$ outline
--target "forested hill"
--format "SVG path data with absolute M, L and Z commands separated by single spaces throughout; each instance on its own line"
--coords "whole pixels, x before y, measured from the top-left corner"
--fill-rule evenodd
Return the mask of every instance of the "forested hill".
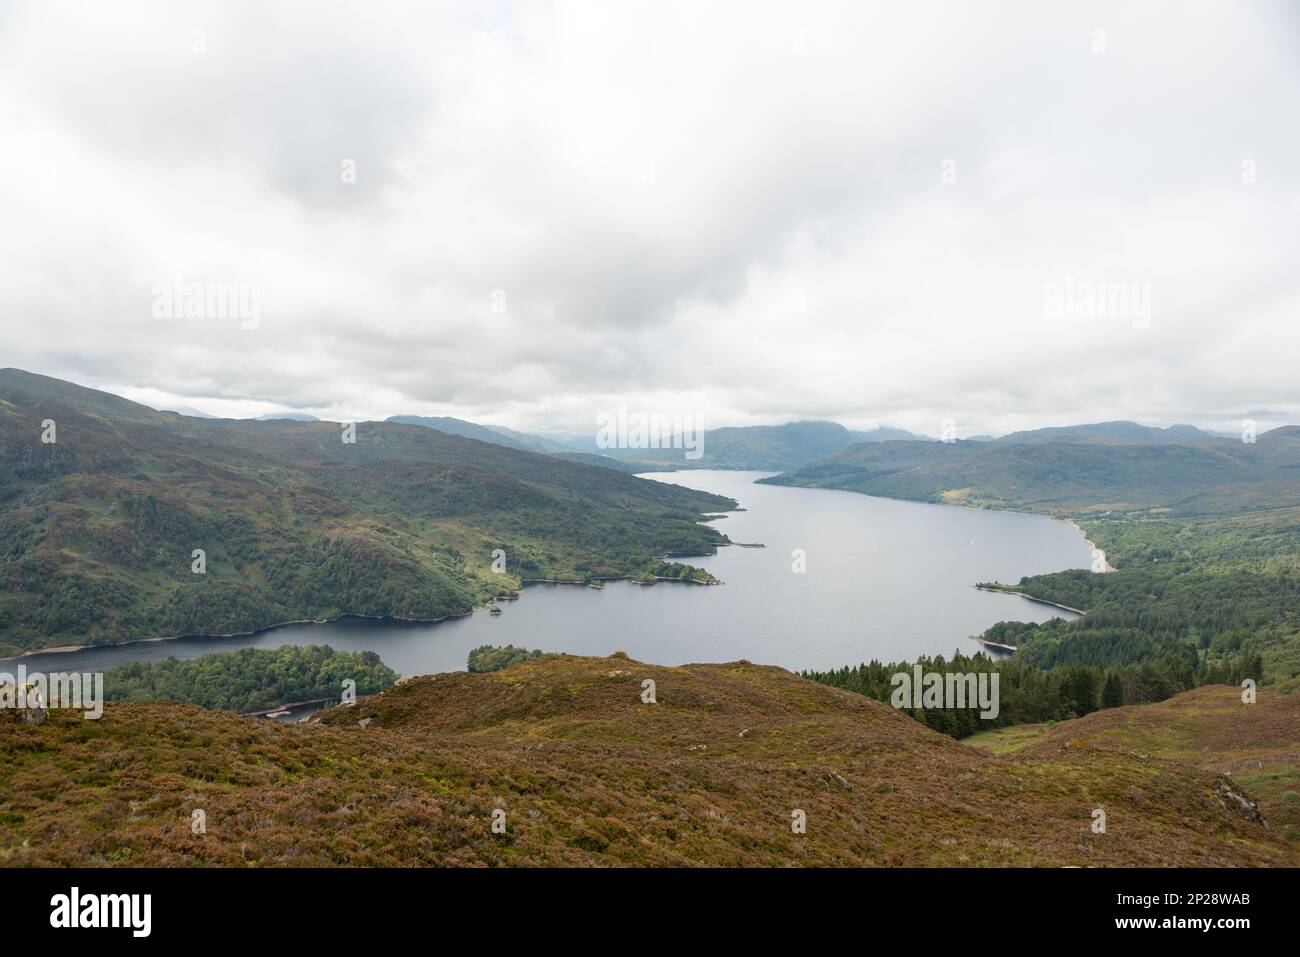
M 697 522 L 701 514 L 736 507 L 730 499 L 632 477 L 620 471 L 491 444 L 412 425 L 361 422 L 347 444 L 341 423 L 199 419 L 156 411 L 113 395 L 23 371 L 0 369 L 0 654 L 56 645 L 100 643 L 167 635 L 243 632 L 287 620 L 354 614 L 428 619 L 464 612 L 493 595 L 513 591 L 523 578 L 575 578 L 636 572 L 665 553 L 708 554 L 726 537 Z M 491 570 L 495 549 L 504 552 L 504 572 Z M 196 548 L 204 552 L 204 574 L 194 573 Z
M 1255 443 L 1212 436 L 1186 426 L 1146 431 L 1128 422 L 1010 435 L 994 442 L 860 444 L 767 482 L 851 490 L 882 496 L 1031 510 L 1075 520 L 1118 571 L 1106 575 L 1074 570 L 1022 578 L 1014 590 L 1088 611 L 1082 620 L 1028 625 L 1001 623 L 985 636 L 1019 648 L 1019 661 L 1044 668 L 1083 665 L 1131 678 L 1155 668 L 1167 695 L 1194 686 L 1196 677 L 1250 658 L 1262 661 L 1261 679 L 1284 689 L 1300 687 L 1300 428 L 1284 427 L 1259 435 Z
M 1254 444 L 1200 433 L 1198 440 L 1181 443 L 1161 439 L 1125 441 L 1081 427 L 1075 430 L 1042 430 L 1038 433 L 1019 433 L 994 441 L 860 443 L 768 481 L 775 484 L 842 489 L 889 497 L 1052 510 L 1092 511 L 1175 508 L 1184 513 L 1220 513 L 1252 506 L 1300 505 L 1300 438 L 1293 427 L 1262 433 Z

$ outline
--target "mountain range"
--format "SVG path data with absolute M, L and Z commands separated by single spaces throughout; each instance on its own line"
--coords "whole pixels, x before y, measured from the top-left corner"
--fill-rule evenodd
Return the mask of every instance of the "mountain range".
M 1014 434 L 990 441 L 860 443 L 764 481 L 777 484 L 840 489 L 896 498 L 1041 510 L 1110 511 L 1163 508 L 1189 513 L 1236 510 L 1254 503 L 1264 508 L 1300 504 L 1300 427 L 1286 426 L 1262 434 L 1253 442 L 1217 437 L 1185 425 L 1159 430 L 1127 421 Z
M 804 420 L 769 426 L 727 427 L 703 432 L 700 457 L 688 459 L 681 448 L 600 448 L 593 436 L 563 435 L 552 437 L 445 416 L 394 415 L 384 421 L 391 423 L 416 425 L 485 442 L 629 472 L 695 468 L 714 468 L 787 472 L 813 464 L 861 443 L 913 442 L 934 443 L 935 439 L 895 428 L 879 427 L 866 431 L 852 430 L 832 421 Z M 1046 428 L 1015 432 L 999 437 L 979 435 L 962 440 L 971 443 L 1023 444 L 1192 445 L 1221 443 L 1238 437 L 1208 432 L 1191 425 L 1176 425 L 1165 428 L 1145 426 L 1128 420 Z M 259 415 L 259 422 L 280 419 L 316 421 L 313 417 L 297 413 Z M 187 410 L 186 415 L 207 416 Z
M 776 426 L 729 427 L 703 432 L 702 456 L 688 459 L 681 448 L 600 448 L 594 435 L 588 438 L 570 435 L 562 441 L 447 417 L 393 416 L 387 421 L 414 424 L 510 446 L 556 455 L 603 466 L 641 471 L 687 468 L 714 468 L 781 471 L 804 465 L 858 442 L 906 441 L 923 439 L 904 430 L 880 427 L 869 431 L 853 431 L 830 421 L 799 421 Z

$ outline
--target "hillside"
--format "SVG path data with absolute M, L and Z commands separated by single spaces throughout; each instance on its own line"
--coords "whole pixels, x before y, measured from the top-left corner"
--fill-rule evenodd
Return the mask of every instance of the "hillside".
M 452 434 L 513 448 L 547 454 L 567 453 L 572 451 L 558 442 L 497 426 L 487 426 L 452 417 L 431 417 L 412 415 L 389 416 L 385 421 L 389 423 L 417 425 Z
M 663 668 L 612 658 L 553 657 L 486 674 L 455 673 L 412 679 L 354 706 L 325 712 L 316 723 L 285 726 L 187 706 L 110 703 L 99 722 L 61 714 L 41 726 L 21 725 L 10 714 L 0 742 L 0 860 L 9 865 L 626 865 L 1245 866 L 1295 864 L 1296 856 L 1279 832 L 1248 810 L 1250 799 L 1222 776 L 1184 764 L 1100 747 L 1067 747 L 1053 752 L 999 757 L 951 740 L 878 702 L 810 682 L 776 668 L 740 663 Z M 1094 807 L 1107 810 L 1108 833 L 1089 830 Z M 641 703 L 642 680 L 655 680 L 658 704 Z M 207 833 L 191 834 L 191 813 L 204 810 Z M 807 833 L 791 833 L 794 810 L 806 812 Z M 495 808 L 505 811 L 506 834 L 490 831 Z M 1297 738 L 1294 712 L 1276 732 Z
M 630 462 L 617 459 L 605 454 L 600 454 L 569 451 L 552 453 L 555 457 L 598 467 L 612 469 L 630 474 L 634 474 L 646 471 L 652 471 L 659 467 L 652 464 Z
M 1228 775 L 1254 797 L 1264 818 L 1293 842 L 1300 842 L 1300 695 L 1262 692 L 1254 705 L 1242 704 L 1240 687 L 1208 686 L 1183 693 L 1158 704 L 1102 710 L 1077 720 L 1051 725 L 1034 725 L 998 730 L 967 739 L 967 743 L 1002 753 L 1049 755 L 1084 746 L 1183 762 L 1211 772 Z
M 1279 429 L 1259 436 L 1255 444 L 1205 435 L 1194 442 L 1140 441 L 1092 432 L 1094 426 L 1016 434 L 993 441 L 860 443 L 765 482 L 847 490 L 888 497 L 1046 510 L 1099 511 L 1171 508 L 1190 513 L 1231 511 L 1240 501 L 1271 505 L 1300 504 L 1300 441 L 1291 430 Z
M 634 573 L 664 554 L 708 555 L 725 536 L 697 522 L 702 514 L 735 507 L 729 499 L 633 477 L 619 471 L 503 447 L 411 425 L 359 422 L 353 444 L 343 443 L 340 423 L 196 419 L 153 410 L 112 395 L 18 370 L 0 370 L 0 654 L 49 646 L 101 643 L 156 636 L 245 632 L 287 620 L 331 618 L 347 614 L 429 619 L 465 612 L 494 595 L 513 592 L 524 578 L 567 578 Z M 56 422 L 56 443 L 42 443 L 43 420 Z M 194 549 L 205 551 L 206 573 L 193 573 Z M 504 572 L 491 570 L 494 549 L 505 553 Z

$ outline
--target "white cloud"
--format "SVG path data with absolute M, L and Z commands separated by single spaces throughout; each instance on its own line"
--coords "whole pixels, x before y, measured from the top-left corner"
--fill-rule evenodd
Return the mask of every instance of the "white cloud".
M 344 418 L 435 412 L 529 428 L 591 428 L 597 411 L 619 405 L 695 412 L 714 425 L 826 416 L 862 427 L 886 422 L 933 433 L 950 416 L 968 433 L 1117 417 L 1230 426 L 1248 413 L 1300 419 L 1295 390 L 1300 133 L 1290 119 L 1300 105 L 1295 13 L 1260 1 L 1230 10 L 1214 4 L 831 4 L 366 5 L 160 4 L 10 7 L 0 28 L 0 283 L 7 363 L 145 399 L 226 414 L 293 408 Z M 253 283 L 261 294 L 261 322 L 153 319 L 151 289 L 174 278 Z M 1067 281 L 1147 284 L 1153 301 L 1149 330 L 1117 317 L 1060 320 L 1045 316 L 1044 286 Z M 343 161 L 356 161 L 356 183 L 341 182 Z M 1105 53 L 1091 50 L 1096 29 L 1105 30 Z

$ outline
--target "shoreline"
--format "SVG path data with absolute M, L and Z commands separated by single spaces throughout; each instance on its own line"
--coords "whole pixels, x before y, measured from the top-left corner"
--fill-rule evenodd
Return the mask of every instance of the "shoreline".
M 1078 530 L 1083 537 L 1085 542 L 1095 551 L 1101 552 L 1105 566 L 1104 573 L 1109 573 L 1117 571 L 1115 567 L 1111 565 L 1105 557 L 1105 552 L 1098 547 L 1088 536 L 1085 530 L 1072 519 L 1053 519 L 1055 520 L 1062 521 Z
M 374 621 L 393 621 L 411 624 L 431 625 L 471 616 L 474 612 L 491 607 L 495 602 L 518 600 L 526 586 L 540 584 L 569 585 L 587 585 L 589 581 L 633 581 L 632 574 L 609 576 L 596 576 L 583 580 L 521 579 L 519 588 L 513 594 L 494 596 L 485 603 L 460 613 L 452 613 L 435 618 L 410 618 L 393 615 L 368 615 L 348 612 L 329 618 L 305 618 L 286 620 L 250 630 L 227 633 L 205 633 L 156 636 L 106 643 L 59 646 L 29 650 L 15 655 L 0 657 L 0 663 L 15 662 L 38 655 L 57 655 L 108 649 L 115 649 L 150 643 L 173 641 L 183 639 L 219 639 L 246 638 L 270 632 L 287 626 L 311 624 L 319 625 L 336 623 L 350 617 Z M 655 581 L 676 582 L 685 584 L 710 585 L 723 583 L 656 577 Z M 716 546 L 721 547 L 734 544 L 728 541 Z M 665 555 L 659 560 L 667 560 L 673 556 Z M 684 557 L 712 557 L 708 556 L 679 556 Z M 744 547 L 764 547 L 745 545 Z
M 1036 597 L 1020 591 L 1014 591 L 1009 588 L 991 587 L 985 584 L 978 584 L 975 586 L 978 590 L 1017 596 L 1033 602 L 1046 605 L 1074 613 L 1083 618 L 1088 613 L 1084 610 L 1045 599 Z
M 976 641 L 986 648 L 992 648 L 1011 653 L 1016 652 L 1019 647 L 992 641 L 976 635 L 971 635 L 971 639 Z
M 982 584 L 976 584 L 976 588 L 982 591 L 1017 596 L 1032 602 L 1075 613 L 1081 618 L 1086 616 L 1087 611 L 1041 598 L 1019 591 L 1013 591 L 1008 588 L 992 587 Z M 1013 646 L 983 638 L 982 634 L 968 636 L 985 648 L 991 648 L 1013 654 L 1018 650 L 1018 646 Z
M 0 663 L 16 661 L 38 655 L 53 654 L 66 654 L 103 649 L 114 649 L 143 644 L 172 641 L 183 639 L 224 639 L 249 637 L 276 630 L 283 627 L 302 624 L 332 624 L 347 618 L 356 618 L 374 621 L 396 621 L 413 624 L 434 624 L 471 615 L 473 611 L 485 606 L 476 606 L 468 612 L 450 614 L 431 619 L 414 618 L 346 613 L 330 618 L 315 619 L 309 618 L 287 620 L 251 630 L 229 633 L 205 633 L 147 637 L 107 643 L 60 646 L 30 650 L 16 655 L 0 657 Z
M 230 633 L 205 633 L 156 636 L 104 643 L 58 646 L 28 650 L 14 655 L 0 656 L 0 663 L 15 662 L 38 655 L 53 654 L 70 654 L 101 649 L 113 649 L 148 643 L 171 641 L 188 638 L 199 639 L 247 638 L 291 625 L 308 624 L 331 624 L 347 618 L 360 618 L 375 621 L 396 621 L 405 623 L 431 625 L 450 620 L 467 617 L 482 608 L 487 608 L 499 601 L 511 601 L 519 599 L 524 588 L 531 584 L 556 584 L 585 585 L 590 581 L 605 581 L 632 580 L 632 574 L 612 576 L 598 576 L 584 580 L 519 579 L 519 587 L 512 594 L 493 596 L 482 605 L 473 605 L 468 611 L 448 614 L 435 618 L 408 618 L 392 615 L 368 615 L 353 613 L 344 613 L 331 618 L 316 619 L 312 618 L 290 619 L 249 630 Z M 715 557 L 719 548 L 734 544 L 728 539 L 716 544 L 712 553 L 702 555 L 665 553 L 657 560 L 668 561 L 676 557 Z M 711 514 L 714 518 L 727 517 L 725 513 L 703 513 L 697 524 L 706 525 Z M 718 584 L 691 579 L 686 582 L 701 585 Z M 681 581 L 677 579 L 655 578 L 662 581 Z M 756 547 L 748 544 L 740 547 Z

